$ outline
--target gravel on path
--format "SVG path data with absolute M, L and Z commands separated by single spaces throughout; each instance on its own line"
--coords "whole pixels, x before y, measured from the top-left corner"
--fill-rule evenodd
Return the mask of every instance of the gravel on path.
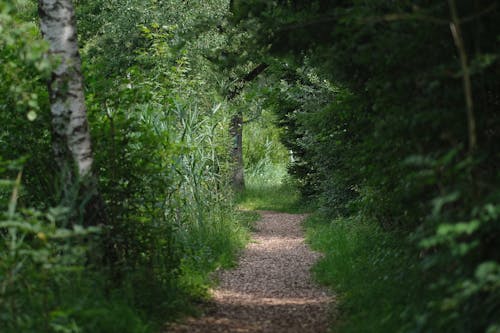
M 220 283 L 213 292 L 212 306 L 207 314 L 199 318 L 189 318 L 183 322 L 174 324 L 168 327 L 166 332 L 178 333 L 197 332 L 209 333 L 214 332 L 319 333 L 328 331 L 328 319 L 333 298 L 326 289 L 318 286 L 312 281 L 310 270 L 315 261 L 319 259 L 320 254 L 311 251 L 305 243 L 301 223 L 306 215 L 289 214 L 267 211 L 259 211 L 263 218 L 256 225 L 256 229 L 252 236 L 252 241 L 241 255 L 238 267 L 231 270 L 221 271 L 218 276 Z

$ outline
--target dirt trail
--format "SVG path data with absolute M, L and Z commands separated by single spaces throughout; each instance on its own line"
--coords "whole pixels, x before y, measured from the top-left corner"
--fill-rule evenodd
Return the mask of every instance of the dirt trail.
M 201 332 L 205 333 L 220 332 L 318 333 L 327 331 L 329 312 L 329 308 L 332 298 L 325 289 L 319 287 L 311 281 L 310 268 L 320 255 L 310 250 L 304 242 L 303 232 L 300 224 L 305 216 L 265 211 L 261 211 L 262 220 L 257 223 L 253 239 L 241 256 L 239 266 L 233 270 L 223 271 L 219 274 L 220 284 L 213 292 L 213 305 L 208 313 L 200 318 L 191 318 L 180 324 L 176 324 L 168 328 L 166 332 Z

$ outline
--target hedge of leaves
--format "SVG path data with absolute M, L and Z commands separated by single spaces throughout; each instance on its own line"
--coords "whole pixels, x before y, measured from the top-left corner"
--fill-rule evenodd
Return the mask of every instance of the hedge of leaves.
M 285 144 L 294 151 L 296 161 L 289 168 L 302 185 L 302 193 L 319 197 L 323 211 L 330 215 L 374 221 L 387 231 L 401 233 L 410 241 L 415 262 L 421 269 L 421 278 L 431 291 L 425 308 L 414 314 L 414 331 L 495 332 L 499 330 L 500 306 L 499 206 L 500 124 L 499 110 L 500 72 L 500 9 L 497 1 L 297 1 L 234 1 L 235 20 L 255 32 L 262 45 L 270 45 L 270 52 L 281 61 L 281 73 L 269 95 L 268 103 L 281 115 Z M 477 146 L 471 145 L 473 122 L 476 126 Z M 472 96 L 472 103 L 466 102 L 466 96 Z

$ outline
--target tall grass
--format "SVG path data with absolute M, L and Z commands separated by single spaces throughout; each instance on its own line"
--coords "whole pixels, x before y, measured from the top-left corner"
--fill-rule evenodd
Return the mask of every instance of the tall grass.
M 288 175 L 287 168 L 290 161 L 289 152 L 280 141 L 281 129 L 275 125 L 276 117 L 270 111 L 263 109 L 258 120 L 245 125 L 243 137 L 243 148 L 245 167 L 245 188 L 243 192 L 238 194 L 237 201 L 239 209 L 250 210 L 270 210 L 288 212 L 303 212 L 307 210 L 293 181 Z
M 235 214 L 233 195 L 228 183 L 230 140 L 228 133 L 229 113 L 214 84 L 207 83 L 211 66 L 203 66 L 198 56 L 189 55 L 170 44 L 172 36 L 156 22 L 149 27 L 131 24 L 129 12 L 123 21 L 113 21 L 113 29 L 106 30 L 92 41 L 93 46 L 82 48 L 89 122 L 92 133 L 96 172 L 99 176 L 99 191 L 106 205 L 107 221 L 99 230 L 89 230 L 60 218 L 76 207 L 83 208 L 85 200 L 79 198 L 69 207 L 52 207 L 59 202 L 54 190 L 57 176 L 50 153 L 50 120 L 47 91 L 44 81 L 50 67 L 31 16 L 25 22 L 17 18 L 15 6 L 7 5 L 0 8 L 0 25 L 7 21 L 6 34 L 0 34 L 0 44 L 7 46 L 0 53 L 0 72 L 7 79 L 0 82 L 0 108 L 13 112 L 0 112 L 6 126 L 2 127 L 0 157 L 0 329 L 1 333 L 56 332 L 72 333 L 103 332 L 143 333 L 156 331 L 165 321 L 196 310 L 194 304 L 205 299 L 211 282 L 208 274 L 218 268 L 232 265 L 238 251 L 245 245 L 254 215 Z M 118 31 L 122 31 L 129 46 L 125 55 L 122 42 L 115 50 L 108 40 L 120 41 Z M 93 15 L 90 25 L 78 25 L 91 34 L 98 24 Z M 31 156 L 18 163 L 2 164 L 2 157 L 13 160 L 26 155 Z M 25 120 L 28 111 L 39 113 L 36 124 Z M 202 67 L 196 72 L 189 59 L 194 59 Z M 21 170 L 24 176 L 12 181 Z M 122 54 L 127 61 L 119 62 Z
M 189 105 L 173 104 L 166 109 L 154 103 L 134 106 L 134 111 L 112 110 L 107 121 L 95 120 L 97 161 L 101 166 L 101 190 L 110 212 L 110 223 L 101 230 L 92 230 L 92 239 L 80 225 L 66 230 L 56 214 L 67 211 L 66 207 L 52 208 L 46 212 L 26 207 L 16 207 L 21 178 L 13 182 L 1 181 L 0 185 L 14 188 L 13 199 L 2 200 L 0 207 L 7 207 L 7 211 L 0 214 L 0 323 L 2 333 L 27 332 L 107 332 L 141 333 L 157 331 L 162 324 L 183 314 L 196 312 L 196 303 L 205 300 L 212 282 L 208 274 L 220 267 L 229 267 L 248 240 L 248 231 L 255 216 L 242 213 L 234 214 L 235 208 L 226 175 L 228 160 L 224 155 L 226 151 L 224 117 L 214 117 L 212 110 L 201 110 Z M 115 147 L 108 138 L 114 134 Z M 9 173 L 0 167 L 1 176 Z
M 287 174 L 285 165 L 274 165 L 270 164 L 258 172 L 247 172 L 246 185 L 244 191 L 238 195 L 237 201 L 240 208 L 247 210 L 269 210 L 296 213 L 307 211 L 308 209 L 304 203 L 300 201 L 300 194 L 293 182 Z
M 423 282 L 410 250 L 412 246 L 396 235 L 385 232 L 376 224 L 354 218 L 344 219 L 333 219 L 316 214 L 306 220 L 307 239 L 313 249 L 324 253 L 324 257 L 316 264 L 313 270 L 316 278 L 319 282 L 330 287 L 338 296 L 337 301 L 339 308 L 338 316 L 334 321 L 335 330 L 339 332 L 407 332 L 413 323 L 419 320 L 418 314 L 424 305 L 418 300 L 425 299 L 422 294 Z
M 329 218 L 314 206 L 318 203 L 304 201 L 293 180 L 287 173 L 288 157 L 287 152 L 273 133 L 278 131 L 271 122 L 263 122 L 252 125 L 250 136 L 254 141 L 247 142 L 244 151 L 247 155 L 246 175 L 246 188 L 238 197 L 238 207 L 247 210 L 270 210 L 295 213 L 316 211 L 306 220 L 307 240 L 313 249 L 325 254 L 314 266 L 313 273 L 318 282 L 331 288 L 337 296 L 337 310 L 333 321 L 335 332 L 407 332 L 412 324 L 422 319 L 417 316 L 425 306 L 418 300 L 423 288 L 423 280 L 419 275 L 419 269 L 415 263 L 413 247 L 405 238 L 399 238 L 397 234 L 385 232 L 379 225 L 357 216 L 348 218 Z
M 128 219 L 124 225 L 114 228 L 121 237 L 128 237 L 127 242 L 120 242 L 120 237 L 113 236 L 113 240 L 122 251 L 120 259 L 122 263 L 118 269 L 124 272 L 124 282 L 130 292 L 130 303 L 149 314 L 163 320 L 175 318 L 181 313 L 191 313 L 195 310 L 190 304 L 205 299 L 212 282 L 208 274 L 217 268 L 231 266 L 237 253 L 245 244 L 248 238 L 247 224 L 238 222 L 241 215 L 235 216 L 228 174 L 229 138 L 226 134 L 228 120 L 223 112 L 217 113 L 221 106 L 217 105 L 211 108 L 175 101 L 166 107 L 155 102 L 159 95 L 141 105 L 134 105 L 137 110 L 132 116 L 126 115 L 125 124 L 136 123 L 138 127 L 125 149 L 141 163 L 123 166 L 117 165 L 117 172 L 126 182 L 131 172 L 141 176 L 136 185 L 136 194 L 111 192 L 107 195 L 119 204 L 114 211 L 127 212 Z M 128 201 L 142 203 L 137 207 L 123 206 L 122 194 Z

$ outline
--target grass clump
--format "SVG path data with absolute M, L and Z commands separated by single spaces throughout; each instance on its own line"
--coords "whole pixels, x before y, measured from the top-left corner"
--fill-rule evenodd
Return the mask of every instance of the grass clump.
M 339 298 L 339 318 L 335 319 L 337 331 L 344 332 L 408 332 L 409 322 L 414 323 L 414 317 L 422 305 L 419 299 L 423 299 L 421 294 L 423 282 L 409 250 L 410 246 L 398 236 L 384 231 L 374 223 L 353 218 L 344 218 L 332 219 L 316 214 L 306 220 L 307 240 L 313 249 L 324 253 L 324 257 L 319 261 L 313 269 L 316 278 L 319 282 L 332 288 Z

